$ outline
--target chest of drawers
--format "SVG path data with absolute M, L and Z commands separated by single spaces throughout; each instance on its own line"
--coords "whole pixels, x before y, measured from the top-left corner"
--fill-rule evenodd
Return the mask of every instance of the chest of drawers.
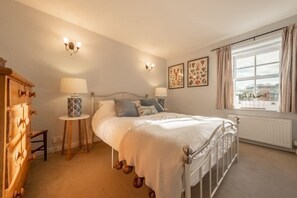
M 35 93 L 32 89 L 34 85 L 10 69 L 4 67 L 0 67 L 0 142 L 0 186 L 0 196 L 4 198 L 11 198 L 22 197 L 24 193 L 24 185 L 32 156 L 31 155 L 31 145 L 30 141 L 31 129 L 31 116 L 35 111 L 32 110 L 31 103 L 33 97 L 35 97 Z

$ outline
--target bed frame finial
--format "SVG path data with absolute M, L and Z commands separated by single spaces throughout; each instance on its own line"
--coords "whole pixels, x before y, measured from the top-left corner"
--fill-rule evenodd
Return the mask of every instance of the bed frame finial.
M 183 147 L 184 155 L 185 153 L 184 157 L 184 161 L 186 164 L 190 164 L 192 163 L 192 159 L 193 149 L 191 146 L 187 145 Z
M 236 124 L 239 125 L 240 121 L 240 117 L 236 116 L 235 118 L 236 120 Z

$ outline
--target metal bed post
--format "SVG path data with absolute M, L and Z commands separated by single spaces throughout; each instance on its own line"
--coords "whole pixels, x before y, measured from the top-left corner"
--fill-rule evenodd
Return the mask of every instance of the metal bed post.
M 236 139 L 237 144 L 236 147 L 236 151 L 237 155 L 235 161 L 238 162 L 239 158 L 239 127 L 240 119 L 237 115 L 235 119 L 236 119 L 236 130 L 237 128 Z
M 193 151 L 192 147 L 188 146 L 185 146 L 183 149 L 183 150 L 185 154 L 184 159 L 185 167 L 184 178 L 185 176 L 184 182 L 185 180 L 185 198 L 191 198 L 191 189 L 190 172 L 190 168 L 192 161 L 192 155 Z
M 211 159 L 212 155 L 210 153 L 209 157 L 209 161 L 208 159 L 209 163 L 209 195 L 213 194 L 212 193 L 212 172 Z
M 203 198 L 203 182 L 202 171 L 202 167 L 200 167 L 199 170 L 199 176 L 200 190 L 200 198 Z
M 94 92 L 91 92 L 91 121 L 95 112 L 94 111 L 95 107 L 94 109 L 94 102 L 95 98 L 94 100 L 95 94 Z M 93 148 L 94 138 L 94 132 L 91 126 L 92 135 L 91 140 L 92 138 L 92 142 L 91 143 Z
M 217 143 L 216 146 L 216 185 L 218 185 L 219 181 L 219 143 Z

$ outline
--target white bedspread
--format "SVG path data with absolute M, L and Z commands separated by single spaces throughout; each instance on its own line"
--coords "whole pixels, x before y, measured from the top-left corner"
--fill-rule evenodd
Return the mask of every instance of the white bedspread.
M 108 117 L 98 120 L 95 113 L 92 123 L 93 130 L 101 139 L 119 152 L 119 160 L 126 160 L 127 164 L 134 166 L 136 174 L 141 177 L 145 177 L 145 183 L 155 191 L 157 198 L 180 198 L 182 190 L 183 162 L 183 153 L 182 148 L 186 145 L 191 145 L 195 150 L 204 144 L 215 129 L 225 119 L 211 117 L 189 116 L 173 113 L 161 113 L 149 116 L 128 118 L 126 117 Z

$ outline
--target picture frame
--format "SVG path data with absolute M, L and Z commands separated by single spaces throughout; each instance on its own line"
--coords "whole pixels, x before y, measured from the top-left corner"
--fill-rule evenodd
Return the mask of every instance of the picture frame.
M 180 64 L 173 65 L 168 67 L 168 87 L 169 89 L 173 89 L 184 88 L 184 63 L 180 63 Z
M 187 86 L 190 87 L 197 87 L 208 86 L 209 66 L 209 57 L 207 56 L 208 57 L 204 57 L 188 61 L 187 68 Z

